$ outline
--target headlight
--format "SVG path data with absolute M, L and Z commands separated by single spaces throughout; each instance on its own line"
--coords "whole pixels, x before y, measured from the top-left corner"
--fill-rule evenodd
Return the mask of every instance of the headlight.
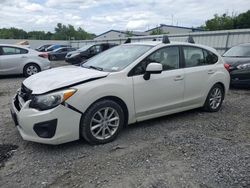
M 66 89 L 68 90 L 64 90 L 48 94 L 44 95 L 39 95 L 33 96 L 32 100 L 30 103 L 30 108 L 34 108 L 40 110 L 47 110 L 55 107 L 62 103 L 72 96 L 76 91 L 76 89 Z
M 238 65 L 237 68 L 242 70 L 243 69 L 250 69 L 250 63 L 246 63 L 244 64 Z

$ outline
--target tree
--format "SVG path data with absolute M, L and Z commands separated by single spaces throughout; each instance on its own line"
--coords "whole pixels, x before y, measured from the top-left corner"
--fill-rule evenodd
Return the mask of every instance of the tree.
M 250 10 L 249 10 L 246 12 L 238 15 L 238 16 L 235 21 L 235 28 L 250 28 Z
M 216 14 L 215 13 L 214 18 L 211 19 L 206 21 L 204 26 L 200 26 L 206 30 L 212 31 L 215 30 L 220 30 L 235 29 L 250 28 L 250 10 L 247 11 L 247 12 L 239 14 L 240 15 L 232 14 L 231 16 L 226 13 L 223 14 L 219 16 L 220 15 Z
M 233 29 L 234 27 L 234 18 L 230 16 L 229 17 L 226 13 L 221 16 L 218 16 L 218 14 L 215 14 L 213 19 L 208 20 L 204 23 L 206 24 L 205 27 L 206 30 L 218 30 Z

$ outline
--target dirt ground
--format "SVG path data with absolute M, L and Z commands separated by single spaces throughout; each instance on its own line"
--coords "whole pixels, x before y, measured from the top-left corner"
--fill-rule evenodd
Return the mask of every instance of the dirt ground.
M 116 141 L 104 145 L 92 146 L 81 140 L 57 146 L 46 145 L 29 142 L 23 140 L 16 129 L 9 113 L 10 100 L 24 79 L 22 76 L 0 77 L 0 187 L 82 187 L 90 188 L 94 187 L 115 188 L 151 188 L 196 187 L 204 188 L 221 187 L 250 187 L 250 90 L 232 89 L 227 95 L 221 111 L 214 113 L 208 113 L 198 109 L 159 118 L 131 125 L 124 129 Z M 66 65 L 61 62 L 54 62 L 53 66 Z

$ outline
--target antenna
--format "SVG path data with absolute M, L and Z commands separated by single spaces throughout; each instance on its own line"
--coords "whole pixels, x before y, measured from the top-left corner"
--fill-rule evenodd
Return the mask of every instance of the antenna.
M 131 38 L 127 38 L 127 39 L 124 43 L 124 44 L 129 43 L 131 43 Z
M 170 43 L 170 41 L 167 35 L 164 35 L 162 41 L 162 43 L 166 44 Z
M 192 36 L 189 36 L 187 40 L 188 43 L 190 43 L 194 44 L 195 42 Z

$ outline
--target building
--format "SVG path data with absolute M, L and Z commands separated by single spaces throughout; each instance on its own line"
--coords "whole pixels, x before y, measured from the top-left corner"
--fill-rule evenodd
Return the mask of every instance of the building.
M 108 31 L 103 33 L 95 37 L 94 40 L 108 40 L 113 39 L 124 38 L 136 36 L 144 36 L 148 35 L 148 34 L 144 32 L 134 31 L 124 31 L 114 30 L 110 30 Z
M 147 33 L 149 35 L 153 32 L 157 34 L 159 33 L 160 34 L 164 33 L 167 34 L 175 34 L 188 33 L 192 32 L 203 31 L 202 29 L 193 28 L 178 26 L 168 25 L 164 24 L 160 24 L 160 26 L 150 29 L 144 32 Z

